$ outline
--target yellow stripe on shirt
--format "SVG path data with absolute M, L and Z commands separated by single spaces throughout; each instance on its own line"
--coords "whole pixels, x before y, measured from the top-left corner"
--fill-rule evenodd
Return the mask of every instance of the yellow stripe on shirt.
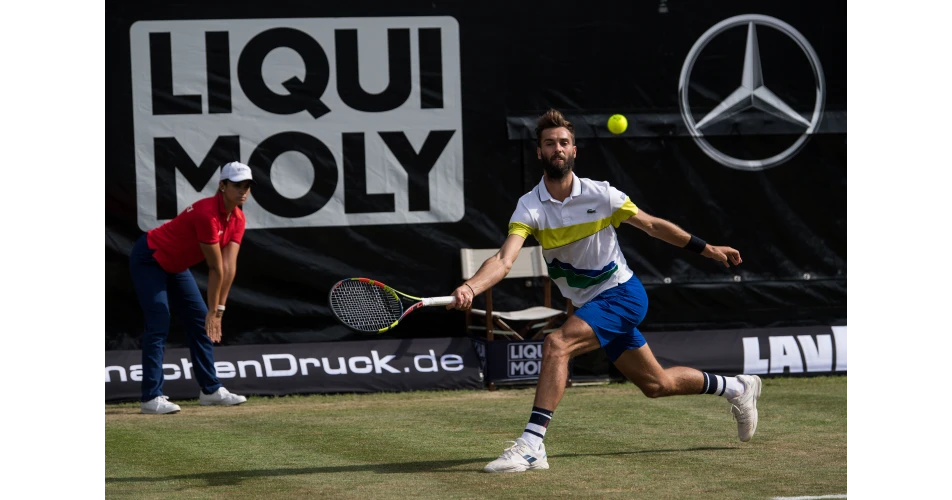
M 609 217 L 595 221 L 578 224 L 556 228 L 548 228 L 539 230 L 535 235 L 543 249 L 547 250 L 564 246 L 583 239 L 596 233 L 609 226 L 613 219 Z
M 621 223 L 637 213 L 639 209 L 631 202 L 630 198 L 626 198 L 624 204 L 609 217 L 590 222 L 555 228 L 536 230 L 523 223 L 517 222 L 510 223 L 508 233 L 509 235 L 516 234 L 526 238 L 531 234 L 537 239 L 542 247 L 547 250 L 564 246 L 583 239 L 594 234 L 611 225 L 617 228 Z
M 529 234 L 534 234 L 534 230 L 529 226 L 523 223 L 517 222 L 513 222 L 509 224 L 508 235 L 516 234 L 524 238 L 528 238 Z

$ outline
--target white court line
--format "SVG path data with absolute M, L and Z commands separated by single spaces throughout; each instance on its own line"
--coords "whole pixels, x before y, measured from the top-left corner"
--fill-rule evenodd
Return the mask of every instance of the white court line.
M 774 497 L 770 500 L 810 500 L 833 499 L 844 499 L 848 498 L 846 494 L 836 494 L 832 495 L 807 496 L 785 497 Z

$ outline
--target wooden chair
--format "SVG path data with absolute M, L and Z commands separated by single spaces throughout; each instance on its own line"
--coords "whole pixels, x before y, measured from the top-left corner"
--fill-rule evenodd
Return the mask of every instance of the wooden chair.
M 535 246 L 522 249 L 507 278 L 542 278 L 544 290 L 544 304 L 515 311 L 501 311 L 494 308 L 492 301 L 492 288 L 485 290 L 484 294 L 486 310 L 474 308 L 466 312 L 465 320 L 468 333 L 474 330 L 485 330 L 487 340 L 492 341 L 495 335 L 500 335 L 521 340 L 528 338 L 537 339 L 554 330 L 555 326 L 566 319 L 572 312 L 572 302 L 567 300 L 567 307 L 565 311 L 551 307 L 551 280 L 548 275 L 546 263 L 542 255 L 541 246 Z M 498 249 L 465 249 L 461 250 L 462 270 L 462 279 L 469 280 L 486 260 L 497 253 Z M 481 317 L 484 325 L 473 325 L 472 316 Z M 508 324 L 517 322 L 525 325 L 517 330 Z

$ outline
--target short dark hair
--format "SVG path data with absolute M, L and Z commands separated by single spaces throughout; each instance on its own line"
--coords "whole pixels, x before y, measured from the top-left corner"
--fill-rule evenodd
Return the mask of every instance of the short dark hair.
M 541 147 L 541 135 L 543 131 L 547 129 L 563 127 L 567 129 L 571 135 L 573 144 L 575 143 L 574 125 L 566 119 L 559 110 L 551 109 L 538 118 L 536 130 L 537 142 Z

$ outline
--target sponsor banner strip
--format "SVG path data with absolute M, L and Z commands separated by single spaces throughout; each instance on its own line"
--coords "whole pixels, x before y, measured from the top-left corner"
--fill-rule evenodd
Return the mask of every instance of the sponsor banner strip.
M 487 382 L 533 382 L 538 380 L 542 358 L 542 341 L 486 341 L 481 339 L 441 338 L 218 347 L 215 352 L 218 377 L 229 390 L 243 394 L 274 395 L 352 392 L 394 392 L 442 389 L 480 389 Z M 847 368 L 847 341 L 846 326 L 829 327 L 818 326 L 769 329 L 716 330 L 679 332 L 649 332 L 643 333 L 661 366 L 687 366 L 711 373 L 730 375 L 742 373 L 772 376 L 846 374 Z M 106 402 L 139 399 L 141 376 L 141 351 L 106 351 Z M 165 354 L 164 394 L 173 399 L 197 398 L 198 390 L 188 349 L 168 349 Z
M 220 382 L 231 391 L 239 394 L 273 395 L 356 392 L 399 392 L 419 390 L 433 390 L 478 389 L 483 387 L 483 377 L 479 359 L 469 338 L 440 338 L 436 339 L 373 340 L 350 342 L 233 346 L 216 347 L 215 352 L 215 366 Z M 141 350 L 123 350 L 105 352 L 106 401 L 140 400 L 141 392 Z M 195 378 L 189 349 L 178 348 L 165 351 L 163 393 L 173 399 L 197 399 L 200 390 Z
M 645 332 L 644 336 L 661 366 L 686 366 L 713 373 L 732 375 L 741 373 L 767 375 L 804 375 L 846 373 L 847 347 L 846 327 L 813 326 L 768 329 L 711 330 L 682 332 Z
M 838 374 L 847 372 L 847 343 L 846 326 L 814 326 L 767 329 L 707 330 L 702 331 L 648 332 L 643 333 L 654 355 L 663 367 L 686 366 L 721 375 L 756 374 L 769 376 Z M 488 382 L 536 381 L 541 367 L 542 341 L 503 341 L 487 342 L 476 339 L 475 344 L 480 356 Z

